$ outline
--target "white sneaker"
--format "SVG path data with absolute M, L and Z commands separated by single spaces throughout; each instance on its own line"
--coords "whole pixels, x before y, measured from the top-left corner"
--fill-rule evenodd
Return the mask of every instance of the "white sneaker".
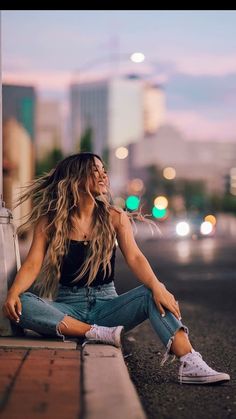
M 121 347 L 121 337 L 124 331 L 124 326 L 107 327 L 94 324 L 88 332 L 86 332 L 85 336 L 87 340 L 87 344 L 88 342 L 92 342 L 103 343 L 113 345 L 117 347 Z
M 179 369 L 178 380 L 180 384 L 184 383 L 191 384 L 204 384 L 220 382 L 225 382 L 230 380 L 230 376 L 226 373 L 218 372 L 209 367 L 203 359 L 201 354 L 193 349 L 192 348 L 191 352 L 179 358 L 181 364 Z

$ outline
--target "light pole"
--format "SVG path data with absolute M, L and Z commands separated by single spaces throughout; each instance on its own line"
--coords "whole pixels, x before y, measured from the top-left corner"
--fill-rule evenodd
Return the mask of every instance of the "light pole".
M 74 74 L 80 73 L 82 74 L 88 70 L 94 69 L 96 67 L 101 64 L 112 64 L 114 69 L 117 74 L 118 71 L 120 62 L 123 60 L 128 60 L 137 65 L 138 64 L 144 62 L 145 58 L 145 55 L 141 52 L 137 52 L 129 53 L 123 52 L 121 53 L 112 53 L 98 57 L 89 61 L 82 65 L 77 69 L 75 69 Z
M 2 124 L 2 29 L 1 10 L 0 12 L 0 87 L 1 85 L 0 94 L 0 336 L 11 336 L 15 334 L 18 334 L 19 328 L 13 326 L 9 319 L 3 315 L 2 308 L 7 295 L 8 289 L 11 285 L 20 266 L 20 258 L 18 240 L 13 222 L 13 218 L 12 213 L 9 209 L 5 208 L 5 204 L 3 201 L 3 169 Z

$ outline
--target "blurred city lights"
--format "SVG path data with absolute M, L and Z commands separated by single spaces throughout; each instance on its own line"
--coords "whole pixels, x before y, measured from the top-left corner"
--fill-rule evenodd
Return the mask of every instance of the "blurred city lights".
M 204 221 L 201 225 L 200 230 L 203 235 L 207 235 L 211 233 L 213 229 L 213 224 L 212 226 L 211 222 L 207 221 Z
M 155 206 L 152 209 L 152 215 L 156 218 L 163 218 L 165 217 L 167 212 L 166 209 L 162 208 L 164 209 L 160 209 Z
M 128 149 L 125 147 L 120 147 L 116 149 L 115 154 L 118 159 L 125 159 L 128 155 Z
M 143 53 L 139 52 L 137 52 L 133 53 L 130 57 L 131 61 L 135 63 L 140 63 L 144 61 L 145 59 L 145 55 Z
M 140 179 L 138 178 L 134 178 L 136 179 L 131 180 L 129 184 L 129 189 L 134 193 L 139 193 L 143 190 L 144 186 L 144 182 Z
M 164 196 L 159 196 L 155 198 L 154 202 L 154 206 L 158 209 L 163 210 L 161 209 L 166 209 L 168 205 L 168 201 L 166 197 Z
M 210 214 L 204 217 L 204 221 L 208 221 L 209 222 L 214 226 L 216 225 L 216 217 L 214 215 Z
M 175 178 L 176 176 L 176 170 L 172 167 L 167 167 L 163 169 L 163 177 L 169 180 L 171 180 Z
M 176 225 L 176 233 L 180 236 L 186 236 L 188 235 L 190 231 L 190 227 L 188 223 L 184 221 L 180 222 Z
M 121 208 L 125 208 L 125 200 L 121 197 L 116 197 L 112 200 L 114 201 L 114 205 L 115 205 Z
M 125 202 L 126 206 L 129 210 L 137 210 L 139 206 L 140 202 L 140 198 L 134 195 L 130 195 L 126 200 Z

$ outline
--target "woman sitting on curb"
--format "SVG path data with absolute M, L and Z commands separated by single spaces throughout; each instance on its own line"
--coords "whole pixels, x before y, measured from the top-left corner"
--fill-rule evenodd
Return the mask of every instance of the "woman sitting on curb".
M 59 336 L 64 340 L 66 336 L 75 337 L 84 337 L 90 342 L 94 341 L 107 343 L 119 347 L 121 343 L 121 332 L 130 330 L 148 318 L 166 349 L 161 365 L 168 359 L 170 352 L 179 358 L 180 364 L 178 379 L 180 383 L 192 383 L 203 384 L 216 382 L 220 383 L 230 380 L 230 375 L 215 371 L 206 364 L 200 353 L 194 350 L 190 342 L 188 329 L 181 321 L 180 307 L 175 298 L 156 277 L 147 260 L 135 242 L 132 228 L 128 214 L 124 211 L 111 205 L 111 197 L 109 191 L 109 181 L 101 158 L 93 153 L 83 152 L 68 157 L 61 161 L 47 174 L 33 181 L 19 199 L 17 206 L 29 198 L 33 197 L 33 209 L 28 219 L 19 229 L 34 227 L 33 241 L 27 257 L 17 274 L 8 294 L 3 309 L 5 315 L 24 329 L 30 329 L 44 336 Z M 143 284 L 121 295 L 117 294 L 114 284 L 114 270 L 116 246 L 117 242 L 130 269 Z M 40 292 L 39 296 L 27 291 L 37 278 L 36 285 Z

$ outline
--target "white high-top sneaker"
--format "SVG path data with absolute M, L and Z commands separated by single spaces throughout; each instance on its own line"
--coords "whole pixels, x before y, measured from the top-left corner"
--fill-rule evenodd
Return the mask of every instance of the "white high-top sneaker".
M 124 332 L 124 326 L 107 327 L 94 324 L 89 331 L 85 333 L 85 336 L 87 340 L 85 343 L 93 343 L 91 342 L 103 343 L 113 345 L 117 347 L 121 347 L 121 337 Z
M 216 383 L 216 382 L 220 383 L 225 382 L 230 380 L 230 376 L 227 374 L 222 372 L 218 372 L 209 367 L 203 359 L 201 354 L 193 349 L 189 353 L 179 358 L 181 364 L 179 369 L 178 380 L 180 384 L 184 383 L 189 384 L 203 384 Z

